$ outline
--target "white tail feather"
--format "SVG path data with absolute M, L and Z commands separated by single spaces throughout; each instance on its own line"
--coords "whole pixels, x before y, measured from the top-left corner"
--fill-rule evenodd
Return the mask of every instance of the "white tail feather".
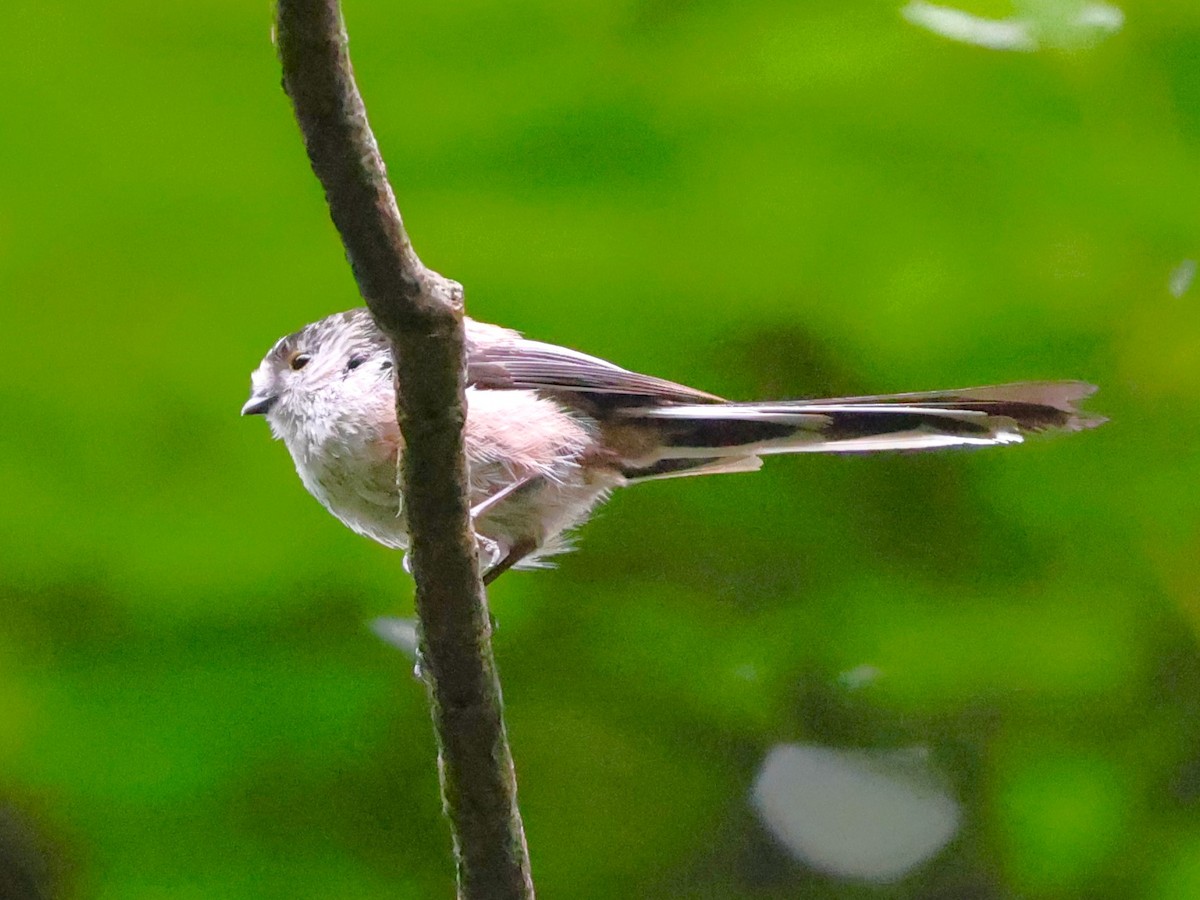
M 966 446 L 986 446 L 1022 443 L 1024 439 L 1018 432 L 1010 431 L 997 431 L 992 437 L 974 437 L 913 431 L 833 441 L 821 441 L 798 443 L 776 447 L 764 447 L 756 451 L 761 454 L 811 452 L 847 453 L 910 450 L 927 450 Z

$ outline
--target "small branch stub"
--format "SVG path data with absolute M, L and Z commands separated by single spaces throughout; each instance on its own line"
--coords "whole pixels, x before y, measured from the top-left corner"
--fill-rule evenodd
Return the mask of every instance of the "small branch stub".
M 491 631 L 471 527 L 463 437 L 465 414 L 462 291 L 458 284 L 423 266 L 409 241 L 353 76 L 340 9 L 337 0 L 278 0 L 277 38 L 285 91 L 291 98 L 314 172 L 323 186 L 331 216 L 340 234 L 362 296 L 380 326 L 393 342 L 397 391 L 397 416 L 405 442 L 401 478 L 421 633 L 423 665 L 438 744 L 443 801 L 453 836 L 460 897 L 470 900 L 530 900 L 534 897 L 525 839 L 516 799 L 515 775 L 503 720 L 500 688 L 491 647 Z

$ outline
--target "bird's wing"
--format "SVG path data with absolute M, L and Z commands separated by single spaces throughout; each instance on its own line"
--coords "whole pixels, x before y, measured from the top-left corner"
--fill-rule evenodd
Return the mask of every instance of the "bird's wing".
M 635 404 L 650 402 L 719 403 L 723 398 L 684 385 L 627 370 L 601 359 L 559 346 L 521 338 L 512 332 L 502 333 L 469 329 L 467 336 L 467 384 L 480 388 L 504 390 L 526 389 L 589 395 L 595 400 L 618 401 Z

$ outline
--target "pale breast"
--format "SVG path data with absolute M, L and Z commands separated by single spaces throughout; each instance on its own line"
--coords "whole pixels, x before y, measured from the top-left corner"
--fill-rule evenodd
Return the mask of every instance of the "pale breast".
M 351 529 L 389 547 L 406 548 L 408 539 L 398 481 L 398 459 L 399 433 L 393 416 L 360 417 L 352 421 L 332 419 L 334 426 L 318 432 L 300 429 L 293 440 L 285 439 L 301 479 L 307 490 L 336 517 Z M 373 421 L 376 425 L 363 427 L 363 421 Z
M 617 474 L 588 468 L 584 462 L 597 440 L 597 423 L 531 391 L 471 390 L 467 390 L 466 444 L 473 508 L 512 484 L 530 480 L 530 490 L 519 491 L 488 510 L 475 524 L 477 532 L 505 550 L 528 538 L 544 546 L 547 553 L 563 549 L 556 535 L 579 524 L 607 491 L 622 481 Z M 300 428 L 294 440 L 285 437 L 303 483 L 310 493 L 350 529 L 391 547 L 406 549 L 408 538 L 398 480 L 398 459 L 402 444 L 393 416 L 382 416 L 383 428 L 368 431 L 354 426 L 359 422 L 342 422 L 317 434 Z

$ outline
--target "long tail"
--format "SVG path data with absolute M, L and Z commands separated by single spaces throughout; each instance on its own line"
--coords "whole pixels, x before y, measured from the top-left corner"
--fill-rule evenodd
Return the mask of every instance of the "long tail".
M 1083 382 L 1031 382 L 958 390 L 803 401 L 642 406 L 616 411 L 615 422 L 654 428 L 659 438 L 652 453 L 630 459 L 625 472 L 632 480 L 753 469 L 760 465 L 759 456 L 780 453 L 819 452 L 847 453 L 914 450 L 1021 443 L 1027 434 L 1054 431 L 1076 431 L 1100 425 L 1106 420 L 1079 410 L 1077 404 L 1097 389 Z

